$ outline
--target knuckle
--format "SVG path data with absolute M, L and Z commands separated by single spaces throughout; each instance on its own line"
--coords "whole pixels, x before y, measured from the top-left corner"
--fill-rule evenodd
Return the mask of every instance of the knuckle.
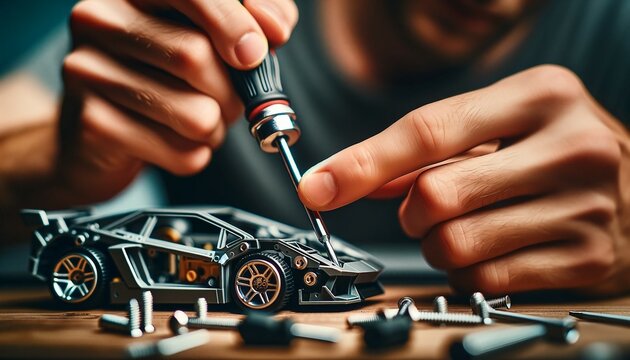
M 446 180 L 438 173 L 437 169 L 431 169 L 420 174 L 416 180 L 416 193 L 422 205 L 426 210 L 426 212 L 429 216 L 450 213 L 457 205 L 459 195 L 457 189 L 450 181 Z
M 422 152 L 431 153 L 438 149 L 444 141 L 445 133 L 444 127 L 440 120 L 440 118 L 433 114 L 430 106 L 424 106 L 409 113 L 407 118 L 410 123 L 409 128 L 414 132 L 417 149 Z
M 200 95 L 193 100 L 191 102 L 185 109 L 185 115 L 186 117 L 185 122 L 195 134 L 195 137 L 201 140 L 208 140 L 218 127 L 220 122 L 220 110 L 216 101 L 209 97 Z
M 469 252 L 467 248 L 470 244 L 468 235 L 462 222 L 457 220 L 453 220 L 440 225 L 434 230 L 437 242 L 436 243 L 438 250 L 441 254 L 445 263 L 441 265 L 446 268 L 458 268 L 468 265 L 468 260 Z
M 603 125 L 599 124 L 587 127 L 572 135 L 570 140 L 568 140 L 569 145 L 566 149 L 566 159 L 569 164 L 580 164 L 594 166 L 603 170 L 608 169 L 616 170 L 619 166 L 622 156 L 620 147 L 614 134 L 607 128 Z
M 470 268 L 471 274 L 472 284 L 483 293 L 494 294 L 503 293 L 510 290 L 510 280 L 509 267 L 505 266 L 501 266 L 496 262 L 487 262 L 474 266 L 471 270 Z
M 602 233 L 595 233 L 586 241 L 586 245 L 578 261 L 572 266 L 571 273 L 575 274 L 585 281 L 593 282 L 602 280 L 609 275 L 617 260 L 612 241 L 609 236 Z
M 583 207 L 576 216 L 576 219 L 583 220 L 598 224 L 607 224 L 613 221 L 615 218 L 618 208 L 616 201 L 610 197 L 598 192 L 593 192 L 586 195 L 581 201 Z
M 377 168 L 375 160 L 370 147 L 363 144 L 352 146 L 352 150 L 349 152 L 348 173 L 355 179 L 372 179 L 376 177 L 377 173 Z
M 210 161 L 211 157 L 211 152 L 210 148 L 206 146 L 202 146 L 186 154 L 178 156 L 176 160 L 173 164 L 173 168 L 170 170 L 175 174 L 181 176 L 190 176 L 198 173 L 204 169 Z
M 213 49 L 209 39 L 205 35 L 200 32 L 191 30 L 181 34 L 176 46 L 167 50 L 167 58 L 172 59 L 173 64 L 180 69 L 187 81 L 192 81 L 208 70 L 213 60 Z
M 584 87 L 579 77 L 572 71 L 564 67 L 550 64 L 538 66 L 529 70 L 528 74 L 530 79 L 534 84 L 531 92 L 534 97 L 545 102 L 553 101 L 560 102 L 569 102 L 583 97 L 584 93 Z

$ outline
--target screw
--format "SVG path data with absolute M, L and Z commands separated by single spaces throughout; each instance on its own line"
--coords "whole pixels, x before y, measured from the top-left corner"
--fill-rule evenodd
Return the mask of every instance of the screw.
M 129 320 L 128 318 L 121 316 L 109 314 L 103 314 L 99 319 L 99 327 L 106 330 L 113 331 L 130 334 Z
M 437 313 L 448 313 L 448 304 L 447 299 L 443 296 L 439 296 L 435 298 L 433 302 L 433 311 Z
M 491 299 L 487 299 L 486 301 L 489 306 L 495 309 L 505 308 L 506 309 L 510 309 L 512 304 L 511 303 L 511 299 L 508 294 L 504 296 L 499 298 Z
M 139 337 L 143 335 L 142 331 L 140 327 L 140 310 L 138 301 L 134 298 L 129 300 L 128 308 L 129 326 L 130 335 L 133 337 Z
M 196 316 L 199 319 L 203 319 L 207 318 L 207 309 L 208 305 L 206 299 L 204 298 L 198 298 L 195 304 L 195 308 Z
M 415 303 L 413 299 L 409 297 L 404 297 L 399 299 L 398 304 L 398 311 L 396 315 L 398 317 L 410 317 L 412 312 L 416 312 L 418 311 L 415 305 Z
M 451 344 L 450 350 L 451 358 L 456 359 L 468 359 L 485 358 L 492 354 L 496 355 L 504 351 L 539 339 L 544 338 L 549 334 L 546 325 L 536 324 L 504 329 L 496 329 L 468 334 L 460 341 Z M 576 336 L 571 335 L 560 339 L 554 339 L 568 344 L 572 344 L 577 340 Z
M 349 328 L 358 327 L 364 327 L 365 325 L 373 323 L 386 319 L 385 314 L 381 311 L 371 314 L 359 314 L 351 315 L 347 317 L 346 322 Z
M 155 342 L 145 343 L 138 343 L 130 345 L 127 349 L 127 354 L 129 358 L 146 358 L 166 357 L 206 344 L 210 339 L 210 335 L 208 331 L 204 329 L 172 337 Z
M 169 320 L 169 327 L 174 334 L 179 334 L 186 333 L 189 328 L 222 329 L 231 329 L 239 331 L 245 343 L 252 344 L 272 343 L 285 344 L 289 342 L 291 338 L 296 337 L 329 342 L 336 342 L 341 333 L 336 329 L 327 327 L 303 324 L 295 324 L 288 319 L 280 320 L 276 320 L 266 315 L 255 313 L 251 314 L 243 320 L 231 318 L 207 318 L 203 319 L 195 318 L 189 318 L 183 311 L 177 310 L 173 314 Z
M 574 343 L 579 337 L 579 333 L 576 328 L 577 322 L 570 318 L 556 319 L 509 312 L 494 309 L 488 305 L 481 293 L 477 292 L 471 298 L 471 303 L 473 307 L 473 312 L 477 311 L 480 314 L 487 314 L 489 318 L 510 321 L 535 323 L 546 326 L 549 337 L 553 339 L 560 339 L 565 342 L 570 343 Z
M 148 333 L 152 333 L 156 330 L 153 324 L 153 297 L 151 291 L 144 291 L 142 294 L 142 319 L 144 332 Z

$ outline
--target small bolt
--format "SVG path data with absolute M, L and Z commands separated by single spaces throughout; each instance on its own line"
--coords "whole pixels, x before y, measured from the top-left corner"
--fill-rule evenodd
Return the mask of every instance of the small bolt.
M 107 314 L 103 314 L 99 319 L 99 327 L 103 329 L 118 332 L 125 333 L 129 334 L 129 319 L 125 317 L 117 315 Z
M 160 340 L 156 342 L 142 343 L 135 343 L 130 345 L 126 351 L 129 358 L 151 358 L 166 357 L 206 344 L 210 339 L 210 335 L 208 331 L 204 329 Z
M 303 278 L 305 285 L 310 286 L 314 286 L 317 282 L 317 275 L 313 272 L 307 272 L 304 276 Z
M 435 298 L 433 302 L 433 311 L 437 313 L 448 313 L 448 304 L 447 299 L 443 296 L 439 296 Z
M 402 317 L 410 317 L 412 312 L 416 312 L 418 311 L 415 305 L 415 303 L 413 299 L 409 297 L 404 297 L 398 300 L 398 312 L 395 316 Z
M 489 306 L 495 309 L 505 308 L 506 309 L 510 309 L 512 304 L 511 303 L 511 299 L 508 294 L 504 296 L 499 298 L 491 299 L 487 299 L 486 301 Z
M 139 337 L 143 335 L 142 331 L 140 327 L 140 310 L 138 301 L 134 298 L 129 300 L 128 308 L 129 328 L 130 335 L 133 337 Z
M 142 294 L 142 316 L 143 328 L 145 333 L 152 333 L 155 331 L 155 327 L 152 322 L 153 322 L 153 297 L 151 291 L 144 291 Z
M 195 308 L 196 316 L 199 319 L 205 319 L 207 316 L 208 306 L 207 302 L 205 298 L 198 298 L 195 304 Z
M 359 327 L 363 327 L 369 324 L 375 323 L 380 321 L 386 319 L 383 312 L 377 312 L 379 313 L 367 314 L 359 314 L 351 315 L 346 318 L 346 322 L 349 328 Z
M 297 270 L 302 270 L 306 268 L 308 264 L 308 263 L 307 259 L 302 256 L 296 256 L 294 259 L 294 265 Z

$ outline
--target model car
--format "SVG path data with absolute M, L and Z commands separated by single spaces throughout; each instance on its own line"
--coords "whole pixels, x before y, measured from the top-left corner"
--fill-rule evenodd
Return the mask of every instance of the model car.
M 22 210 L 24 222 L 34 228 L 29 269 L 34 276 L 48 283 L 52 297 L 65 305 L 95 307 L 108 303 L 122 303 L 141 296 L 142 291 L 151 290 L 156 303 L 193 303 L 202 296 L 211 304 L 235 303 L 244 309 L 275 311 L 290 305 L 341 305 L 358 303 L 368 297 L 384 292 L 377 278 L 384 268 L 373 256 L 337 238 L 331 238 L 339 261 L 337 266 L 327 258 L 325 249 L 312 233 L 231 207 L 214 206 L 201 208 L 146 209 L 110 215 L 92 215 L 89 210 L 50 212 L 42 210 Z

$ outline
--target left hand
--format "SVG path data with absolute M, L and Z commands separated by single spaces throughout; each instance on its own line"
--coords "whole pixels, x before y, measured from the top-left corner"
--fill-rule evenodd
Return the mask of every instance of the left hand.
M 630 138 L 625 128 L 599 105 L 588 93 L 576 75 L 563 68 L 547 65 L 524 71 L 485 88 L 424 106 L 411 112 L 379 134 L 336 154 L 308 171 L 299 186 L 300 196 L 307 207 L 317 210 L 330 210 L 347 204 L 367 195 L 407 194 L 399 210 L 400 223 L 409 236 L 421 238 L 424 256 L 435 267 L 446 270 L 453 288 L 463 291 L 480 290 L 492 294 L 542 289 L 569 288 L 594 293 L 610 293 L 630 290 L 627 273 L 630 268 L 630 152 Z M 468 150 L 496 140 L 501 141 L 498 150 L 461 158 L 455 158 Z

